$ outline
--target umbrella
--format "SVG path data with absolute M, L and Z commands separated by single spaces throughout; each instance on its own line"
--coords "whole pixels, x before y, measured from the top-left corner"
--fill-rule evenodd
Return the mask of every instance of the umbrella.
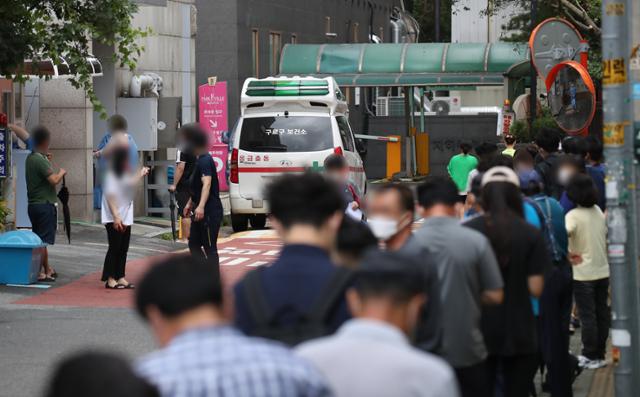
M 175 243 L 177 234 L 176 229 L 176 205 L 175 192 L 170 192 L 170 202 L 169 206 L 170 210 L 170 214 L 172 233 L 173 240 Z
M 70 227 L 70 220 L 69 197 L 69 191 L 66 185 L 66 180 L 64 176 L 62 186 L 60 190 L 57 195 L 63 206 L 64 226 L 67 236 L 70 245 L 70 238 L 71 234 Z

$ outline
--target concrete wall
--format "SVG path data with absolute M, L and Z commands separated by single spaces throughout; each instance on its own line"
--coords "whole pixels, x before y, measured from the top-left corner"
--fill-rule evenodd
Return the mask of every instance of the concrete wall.
M 197 61 L 196 84 L 205 84 L 208 76 L 217 76 L 219 80 L 226 80 L 229 85 L 229 114 L 231 126 L 239 116 L 239 95 L 243 81 L 253 75 L 252 52 L 252 30 L 257 29 L 259 37 L 259 77 L 270 76 L 269 59 L 270 49 L 269 42 L 270 32 L 279 33 L 282 45 L 292 42 L 292 37 L 296 38 L 298 43 L 330 43 L 368 42 L 369 24 L 371 10 L 366 1 L 358 0 L 220 0 L 196 0 L 198 11 L 198 32 L 196 40 L 196 57 Z M 388 36 L 391 7 L 397 3 L 392 0 L 376 0 L 371 2 L 373 6 L 373 33 L 379 35 L 382 28 L 383 36 Z M 330 31 L 338 36 L 334 38 L 326 38 L 326 17 L 330 17 Z
M 65 78 L 47 81 L 41 80 L 39 86 L 39 123 L 46 126 L 52 133 L 51 151 L 53 158 L 54 167 L 60 167 L 67 170 L 66 182 L 70 192 L 70 201 L 71 217 L 89 220 L 93 218 L 92 178 L 93 180 L 92 161 L 93 135 L 93 110 L 83 91 L 75 89 Z
M 470 43 L 495 42 L 500 41 L 512 33 L 502 27 L 508 23 L 511 18 L 517 14 L 519 10 L 517 4 L 504 7 L 490 16 L 486 16 L 486 11 L 490 0 L 460 0 L 453 6 L 451 18 L 451 42 Z

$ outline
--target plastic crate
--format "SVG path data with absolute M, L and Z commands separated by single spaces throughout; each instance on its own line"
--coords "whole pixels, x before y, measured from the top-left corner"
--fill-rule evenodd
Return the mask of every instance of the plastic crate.
M 0 284 L 31 284 L 37 282 L 43 253 L 46 244 L 33 232 L 24 230 L 19 230 L 0 234 Z

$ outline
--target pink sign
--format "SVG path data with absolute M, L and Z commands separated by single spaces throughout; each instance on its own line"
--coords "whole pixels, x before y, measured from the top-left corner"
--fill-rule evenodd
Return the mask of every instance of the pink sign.
M 228 156 L 228 146 L 225 144 L 219 144 L 217 145 L 210 145 L 209 152 L 213 159 L 215 164 L 218 177 L 220 191 L 227 191 L 229 190 L 226 173 Z
M 227 86 L 227 82 L 222 81 L 212 85 L 206 84 L 199 86 L 198 92 L 199 102 L 199 122 L 209 135 L 209 143 L 210 149 L 215 145 L 222 144 L 222 134 L 228 131 L 228 109 Z

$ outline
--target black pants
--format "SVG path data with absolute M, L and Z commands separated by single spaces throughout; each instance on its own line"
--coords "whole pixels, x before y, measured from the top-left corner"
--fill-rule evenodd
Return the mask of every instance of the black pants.
M 204 259 L 218 270 L 219 268 L 219 258 L 217 248 L 217 239 L 222 219 L 222 214 L 209 215 L 205 210 L 205 216 L 203 220 L 197 222 L 192 218 L 190 229 L 189 242 L 189 248 L 192 256 L 198 258 Z
M 490 385 L 490 390 L 495 391 L 495 386 L 498 374 L 500 371 L 502 380 L 502 397 L 525 397 L 529 395 L 530 388 L 538 363 L 538 358 L 537 354 L 526 354 L 528 355 L 504 356 L 489 356 L 486 362 L 487 368 L 487 378 Z
M 490 397 L 494 394 L 490 390 L 490 385 L 487 378 L 487 369 L 486 364 L 483 360 L 482 362 L 468 367 L 454 368 L 457 380 L 459 385 L 461 397 Z
M 540 300 L 540 336 L 542 356 L 547 369 L 547 378 L 549 382 L 550 392 L 553 397 L 572 397 L 571 381 L 572 377 L 572 372 L 569 349 L 569 325 L 572 302 L 572 284 L 573 280 L 571 266 L 567 263 L 561 263 L 553 267 L 545 276 L 544 290 Z
M 103 267 L 102 281 L 106 281 L 110 277 L 117 280 L 125 276 L 125 268 L 130 240 L 131 230 L 131 226 L 127 226 L 124 232 L 119 232 L 114 228 L 113 223 L 107 223 L 105 226 L 107 231 L 108 241 L 108 248 Z
M 582 354 L 586 357 L 592 360 L 605 358 L 606 346 L 610 325 L 610 311 L 608 305 L 608 298 L 609 278 L 590 281 L 574 281 L 574 295 L 579 317 L 581 322 L 581 330 L 583 349 Z

